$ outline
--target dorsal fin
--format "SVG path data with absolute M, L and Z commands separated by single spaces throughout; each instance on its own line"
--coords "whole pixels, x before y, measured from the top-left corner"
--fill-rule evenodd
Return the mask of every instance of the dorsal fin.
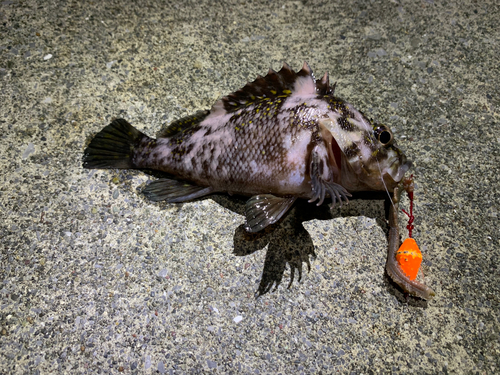
M 193 114 L 182 118 L 175 121 L 170 124 L 165 128 L 160 130 L 157 134 L 157 138 L 171 137 L 177 134 L 193 127 L 197 125 L 207 117 L 210 111 L 206 110 L 200 110 Z
M 222 104 L 224 108 L 227 112 L 233 112 L 254 102 L 260 99 L 269 98 L 284 97 L 296 95 L 311 95 L 320 94 L 324 95 L 330 93 L 328 78 L 328 74 L 325 81 L 321 80 L 316 80 L 311 69 L 305 61 L 302 68 L 299 72 L 294 72 L 287 63 L 283 63 L 281 70 L 277 72 L 270 69 L 265 77 L 259 76 L 252 82 L 248 83 L 241 89 L 222 98 L 215 106 Z
M 324 76 L 320 79 L 316 81 L 316 88 L 319 95 L 333 95 L 334 93 L 335 84 L 332 86 L 330 86 L 329 81 L 329 76 L 327 72 L 325 72 Z

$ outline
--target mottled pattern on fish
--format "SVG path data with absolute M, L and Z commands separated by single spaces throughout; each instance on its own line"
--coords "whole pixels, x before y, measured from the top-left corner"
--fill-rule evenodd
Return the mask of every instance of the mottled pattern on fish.
M 272 70 L 264 77 L 259 77 L 239 90 L 217 101 L 209 111 L 200 111 L 193 115 L 176 121 L 159 133 L 156 140 L 141 133 L 124 120 L 117 120 L 97 134 L 85 152 L 84 166 L 88 168 L 143 168 L 160 170 L 175 176 L 177 180 L 157 180 L 143 191 L 150 199 L 178 202 L 219 191 L 254 196 L 247 204 L 247 220 L 250 231 L 257 231 L 279 219 L 299 196 L 321 204 L 328 195 L 333 203 L 348 199 L 350 192 L 371 190 L 392 191 L 410 166 L 404 155 L 394 144 L 392 134 L 386 126 L 375 124 L 348 103 L 334 96 L 334 87 L 330 86 L 327 73 L 317 81 L 306 62 L 300 71 L 294 72 L 286 63 L 278 73 Z
M 203 186 L 211 186 L 217 191 L 229 191 L 251 195 L 261 193 L 270 193 L 311 198 L 312 194 L 308 174 L 310 154 L 315 146 L 319 146 L 323 168 L 328 168 L 333 181 L 346 187 L 348 191 L 365 190 L 382 190 L 380 175 L 376 161 L 383 164 L 388 160 L 391 165 L 383 167 L 396 181 L 403 177 L 398 173 L 399 163 L 395 163 L 402 155 L 399 150 L 392 146 L 380 153 L 380 144 L 374 132 L 377 128 L 365 117 L 346 102 L 334 96 L 326 75 L 322 80 L 316 80 L 307 65 L 296 74 L 286 65 L 278 72 L 270 71 L 266 77 L 261 77 L 241 90 L 217 102 L 210 111 L 203 111 L 172 124 L 165 132 L 159 134 L 157 140 L 145 139 L 135 154 L 134 162 L 138 167 L 158 169 Z M 342 158 L 346 159 L 345 168 L 362 170 L 377 176 L 371 185 L 359 179 L 356 173 L 342 183 L 341 178 Z M 324 142 L 328 142 L 328 130 L 343 154 L 332 157 Z

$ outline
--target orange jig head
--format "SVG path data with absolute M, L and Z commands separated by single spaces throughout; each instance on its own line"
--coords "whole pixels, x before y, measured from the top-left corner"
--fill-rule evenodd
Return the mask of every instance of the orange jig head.
M 399 265 L 402 270 L 411 280 L 415 280 L 417 276 L 422 260 L 422 255 L 420 250 L 416 242 L 413 238 L 407 238 L 402 244 L 398 250 L 396 254 L 396 259 Z

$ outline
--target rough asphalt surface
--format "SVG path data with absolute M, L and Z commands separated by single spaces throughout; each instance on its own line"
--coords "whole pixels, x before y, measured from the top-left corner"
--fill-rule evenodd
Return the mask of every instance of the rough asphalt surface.
M 499 275 L 500 55 L 499 8 L 497 1 L 249 1 L 138 1 L 8 1 L 0 1 L 0 301 L 0 374 L 150 373 L 171 374 L 216 373 L 253 374 L 406 373 L 457 373 L 490 374 L 500 372 Z M 115 117 L 123 117 L 150 136 L 173 120 L 211 106 L 216 99 L 267 73 L 268 67 L 279 69 L 285 60 L 297 71 L 306 60 L 319 77 L 327 70 L 337 85 L 336 94 L 394 130 L 399 145 L 414 162 L 416 189 L 414 236 L 423 251 L 425 280 L 438 294 L 429 303 L 405 297 L 384 272 L 387 245 L 382 201 L 357 201 L 332 214 L 302 202 L 279 224 L 252 238 L 243 232 L 243 200 L 220 195 L 184 204 L 160 204 L 147 201 L 139 192 L 152 177 L 138 171 L 86 170 L 81 167 L 82 152 L 92 137 Z M 273 288 L 277 288 L 256 299 L 254 293 Z M 288 290 L 292 271 L 296 278 Z M 402 215 L 401 232 L 406 234 Z

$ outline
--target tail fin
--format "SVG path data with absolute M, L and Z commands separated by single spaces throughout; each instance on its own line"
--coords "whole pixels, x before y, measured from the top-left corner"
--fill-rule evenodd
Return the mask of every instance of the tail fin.
M 98 133 L 94 137 L 89 145 L 84 152 L 83 160 L 83 168 L 89 168 L 108 169 L 117 168 L 122 169 L 135 168 L 133 161 L 133 157 L 134 149 L 146 135 L 136 129 L 124 119 L 117 119 Z

